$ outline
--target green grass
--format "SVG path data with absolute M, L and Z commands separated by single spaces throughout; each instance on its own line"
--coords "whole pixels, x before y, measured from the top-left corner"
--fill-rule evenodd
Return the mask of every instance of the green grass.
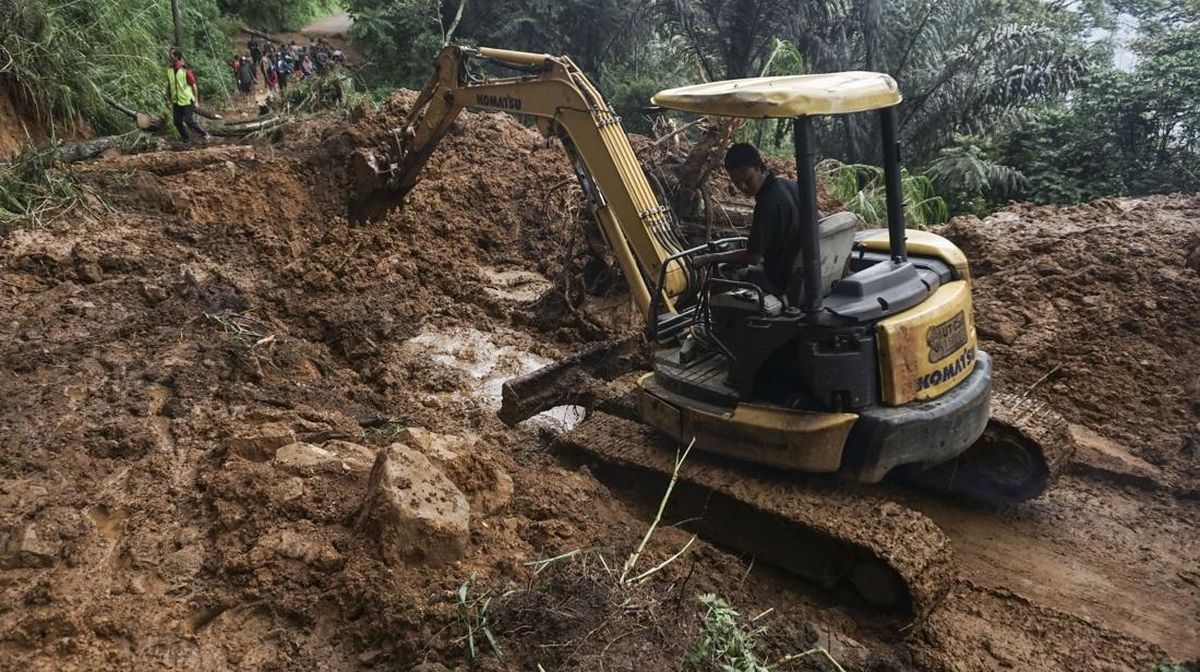
M 713 594 L 699 595 L 698 600 L 704 611 L 700 640 L 688 656 L 693 664 L 708 664 L 711 668 L 727 672 L 770 672 L 768 665 L 755 654 L 756 637 L 764 632 L 764 628 L 748 628 L 741 621 L 741 615 L 729 606 L 725 600 Z
M 68 168 L 54 168 L 58 159 L 56 146 L 41 149 L 28 148 L 5 163 L 0 163 L 0 236 L 19 226 L 38 226 L 44 224 L 53 215 L 78 207 L 85 207 L 88 190 L 75 180 Z

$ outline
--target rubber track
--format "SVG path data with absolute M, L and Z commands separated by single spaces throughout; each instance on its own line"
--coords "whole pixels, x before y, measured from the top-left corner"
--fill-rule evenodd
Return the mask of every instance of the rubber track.
M 990 423 L 996 423 L 1014 429 L 1041 454 L 1047 468 L 1047 488 L 1068 465 L 1075 452 L 1075 444 L 1065 419 L 1049 407 L 1045 402 L 1007 393 L 993 393 L 990 405 Z
M 871 493 L 869 488 L 824 477 L 783 474 L 758 467 L 727 462 L 693 450 L 680 470 L 678 492 L 685 483 L 736 501 L 739 510 L 749 506 L 748 516 L 760 515 L 780 522 L 769 527 L 778 534 L 754 534 L 744 530 L 755 529 L 748 520 L 719 520 L 725 531 L 717 541 L 792 571 L 813 574 L 795 566 L 793 559 L 807 550 L 796 539 L 817 540 L 810 548 L 834 546 L 832 557 L 853 559 L 868 556 L 892 569 L 904 584 L 912 614 L 920 621 L 935 609 L 953 585 L 955 564 L 949 539 L 927 516 Z M 673 471 L 677 448 L 674 442 L 642 424 L 597 411 L 588 420 L 559 438 L 560 445 L 584 452 L 611 466 L 659 474 L 665 481 Z M 851 568 L 839 567 L 833 573 L 846 579 Z M 806 578 L 828 582 L 830 573 Z

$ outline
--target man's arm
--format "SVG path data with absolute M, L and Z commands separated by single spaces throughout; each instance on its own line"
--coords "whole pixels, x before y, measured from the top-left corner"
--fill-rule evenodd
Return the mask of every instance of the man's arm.
M 742 265 L 749 265 L 758 263 L 761 259 L 761 254 L 752 250 L 749 247 L 742 249 L 703 255 L 698 255 L 693 258 L 693 265 L 698 268 L 702 268 L 709 265 L 724 263 L 730 263 Z
M 692 259 L 694 267 L 701 268 L 712 264 L 729 263 L 744 265 L 759 264 L 762 260 L 762 253 L 765 247 L 765 241 L 769 228 L 775 225 L 774 221 L 780 216 L 777 207 L 768 212 L 762 208 L 756 207 L 754 213 L 750 236 L 746 247 L 742 249 L 704 255 L 698 255 Z

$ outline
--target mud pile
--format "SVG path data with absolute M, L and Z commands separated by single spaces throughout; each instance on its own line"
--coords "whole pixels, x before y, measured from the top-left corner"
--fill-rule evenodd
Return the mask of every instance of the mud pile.
M 424 661 L 465 669 L 472 657 L 464 624 L 480 625 L 490 606 L 499 655 L 483 640 L 471 642 L 483 667 L 593 669 L 597 660 L 666 669 L 683 659 L 697 622 L 690 590 L 717 591 L 740 603 L 766 604 L 782 589 L 769 580 L 742 587 L 743 562 L 700 543 L 695 561 L 666 568 L 646 593 L 632 592 L 613 575 L 645 528 L 646 512 L 615 499 L 600 482 L 546 450 L 545 423 L 510 431 L 495 418 L 495 385 L 607 331 L 558 296 L 576 238 L 574 178 L 560 150 L 507 116 L 465 114 L 434 157 L 405 209 L 371 225 L 349 223 L 345 161 L 351 149 L 385 135 L 403 109 L 401 100 L 384 112 L 305 122 L 274 141 L 105 159 L 82 172 L 108 203 L 12 232 L 0 248 L 0 558 L 0 655 L 14 664 L 43 668 L 160 666 L 195 669 L 408 669 Z M 687 540 L 669 528 L 648 544 L 643 563 L 660 563 Z M 584 549 L 589 560 L 562 575 L 538 571 L 538 560 Z M 584 579 L 595 597 L 562 612 L 556 605 Z M 820 608 L 800 604 L 785 609 L 789 623 L 814 618 Z M 660 594 L 685 579 L 690 589 L 662 607 Z M 645 629 L 670 634 L 613 646 Z
M 1200 446 L 1200 363 L 1194 355 L 1200 351 L 1200 197 L 1179 195 L 1128 199 L 1106 199 L 1070 208 L 1014 206 L 984 219 L 959 218 L 941 230 L 967 253 L 976 282 L 975 309 L 982 346 L 997 357 L 996 375 L 1001 388 L 1045 398 L 1072 421 L 1086 426 L 1126 446 L 1135 456 L 1185 477 L 1181 487 L 1195 490 Z

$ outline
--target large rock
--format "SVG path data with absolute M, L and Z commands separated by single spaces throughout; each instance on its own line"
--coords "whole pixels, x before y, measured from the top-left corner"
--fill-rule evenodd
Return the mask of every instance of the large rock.
M 0 568 L 6 569 L 23 568 L 40 568 L 49 567 L 55 564 L 60 554 L 60 545 L 53 540 L 47 538 L 45 532 L 40 536 L 34 525 L 28 525 L 22 528 L 18 528 L 4 541 L 2 549 L 3 553 L 0 557 Z
M 420 451 L 401 443 L 393 443 L 379 452 L 371 472 L 367 496 L 359 516 L 360 523 L 372 526 L 378 537 L 381 552 L 385 561 L 394 566 L 417 562 L 437 566 L 451 563 L 461 558 L 466 549 L 469 536 L 469 507 L 465 496 L 445 474 Z
M 349 472 L 364 472 L 371 468 L 374 453 L 368 447 L 345 441 L 329 441 L 320 446 L 303 442 L 292 443 L 279 448 L 274 454 L 274 461 L 277 465 L 290 471 L 305 473 L 330 469 Z
M 291 428 L 281 423 L 272 422 L 239 431 L 229 442 L 229 448 L 230 452 L 252 461 L 263 462 L 271 460 L 279 448 L 297 442 L 296 436 Z
M 460 436 L 435 433 L 420 427 L 409 427 L 401 430 L 396 439 L 417 449 L 433 462 L 443 468 L 446 474 L 467 497 L 472 511 L 483 514 L 491 513 L 505 506 L 511 498 L 514 488 L 512 478 L 506 471 L 491 460 L 490 453 L 486 448 Z

